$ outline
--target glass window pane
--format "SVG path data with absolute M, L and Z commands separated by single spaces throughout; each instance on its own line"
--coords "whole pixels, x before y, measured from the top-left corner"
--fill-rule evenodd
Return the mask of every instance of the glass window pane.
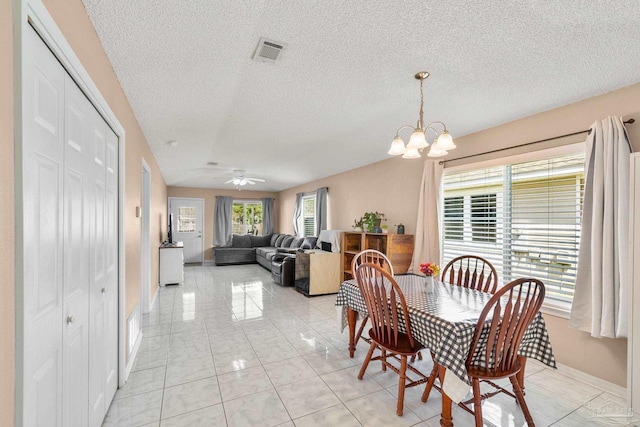
M 240 201 L 234 201 L 232 208 L 232 229 L 234 234 L 245 234 L 262 235 L 263 223 L 262 202 Z
M 178 232 L 183 233 L 196 232 L 196 207 L 178 207 Z

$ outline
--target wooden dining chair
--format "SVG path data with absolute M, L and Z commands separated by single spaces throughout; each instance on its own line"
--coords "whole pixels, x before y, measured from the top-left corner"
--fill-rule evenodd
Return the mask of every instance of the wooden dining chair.
M 404 392 L 406 388 L 423 384 L 427 381 L 427 377 L 412 366 L 407 363 L 408 357 L 416 355 L 424 346 L 413 338 L 411 324 L 407 304 L 403 293 L 393 277 L 385 270 L 377 264 L 371 263 L 363 263 L 355 269 L 355 276 L 371 320 L 371 327 L 369 331 L 369 336 L 371 340 L 370 348 L 359 373 L 358 379 L 362 380 L 370 361 L 380 360 L 382 364 L 382 370 L 388 368 L 399 374 L 397 410 L 396 414 L 400 417 L 403 413 Z M 418 376 L 419 380 L 412 380 L 407 377 L 407 368 Z M 380 356 L 372 357 L 376 347 L 382 351 Z M 394 360 L 399 363 L 399 368 L 389 361 Z M 401 322 L 404 323 L 404 332 L 400 331 Z
M 356 275 L 356 268 L 366 262 L 378 265 L 388 272 L 392 276 L 394 276 L 394 272 L 392 264 L 385 254 L 379 251 L 371 249 L 367 249 L 360 252 L 352 259 L 352 274 L 355 279 Z M 364 337 L 362 334 L 369 318 L 369 316 L 364 316 L 354 340 L 354 346 L 361 338 L 368 343 L 371 342 L 369 338 Z
M 521 408 L 529 426 L 535 425 L 525 401 L 524 394 L 516 376 L 522 368 L 518 356 L 518 351 L 525 332 L 539 311 L 545 297 L 545 288 L 542 282 L 536 279 L 522 278 L 513 281 L 503 287 L 494 294 L 483 309 L 477 323 L 469 353 L 466 362 L 466 369 L 472 385 L 473 398 L 458 405 L 474 415 L 476 426 L 483 426 L 481 401 L 500 393 L 504 393 L 516 399 Z M 421 400 L 426 402 L 437 375 L 432 370 Z M 514 394 L 492 381 L 509 377 Z M 480 382 L 487 383 L 493 387 L 494 391 L 481 394 Z M 468 405 L 473 402 L 473 411 Z
M 442 271 L 441 277 L 443 282 L 494 294 L 497 286 L 497 274 L 496 270 L 490 262 L 481 257 L 473 255 L 464 255 L 455 258 L 448 263 Z

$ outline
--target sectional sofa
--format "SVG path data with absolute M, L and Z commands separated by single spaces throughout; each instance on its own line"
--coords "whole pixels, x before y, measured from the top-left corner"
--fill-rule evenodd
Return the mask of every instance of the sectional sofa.
M 275 234 L 263 236 L 243 235 L 232 235 L 232 242 L 230 246 L 213 248 L 214 254 L 214 261 L 216 265 L 230 265 L 237 264 L 258 263 L 267 270 L 271 271 L 271 262 L 273 257 L 279 249 L 281 251 L 295 251 L 298 249 L 312 249 L 316 247 L 317 238 L 313 237 L 296 237 L 291 235 L 274 233 Z

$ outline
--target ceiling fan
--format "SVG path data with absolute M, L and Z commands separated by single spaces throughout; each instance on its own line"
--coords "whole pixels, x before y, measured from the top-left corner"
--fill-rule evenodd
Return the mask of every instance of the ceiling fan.
M 258 182 L 265 182 L 265 180 L 263 179 L 247 177 L 245 175 L 245 170 L 233 170 L 234 174 L 233 178 L 225 182 L 225 184 L 232 183 L 234 186 L 239 187 L 243 186 L 247 184 L 254 185 Z

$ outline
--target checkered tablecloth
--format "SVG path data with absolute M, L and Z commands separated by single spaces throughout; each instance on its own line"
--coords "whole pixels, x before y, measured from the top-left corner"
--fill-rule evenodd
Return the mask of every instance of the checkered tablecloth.
M 401 275 L 394 277 L 406 297 L 413 336 L 435 354 L 435 360 L 468 385 L 469 384 L 465 364 L 480 313 L 492 295 L 487 293 L 451 285 L 436 281 L 432 291 L 427 291 L 424 277 L 415 275 Z M 521 356 L 535 359 L 551 367 L 557 367 L 542 314 L 538 313 L 523 337 L 519 352 Z M 342 330 L 347 326 L 347 307 L 355 310 L 362 316 L 367 314 L 366 307 L 355 280 L 349 280 L 342 283 L 337 295 L 336 306 L 342 306 Z

